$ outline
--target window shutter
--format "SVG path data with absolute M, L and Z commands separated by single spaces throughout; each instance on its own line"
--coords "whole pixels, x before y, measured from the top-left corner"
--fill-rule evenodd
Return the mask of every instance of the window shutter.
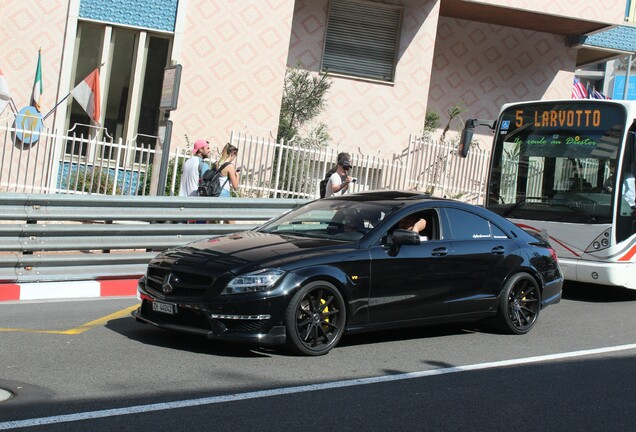
M 393 81 L 402 13 L 402 7 L 366 2 L 343 0 L 332 0 L 330 4 L 322 69 L 327 72 L 347 74 L 387 81 Z

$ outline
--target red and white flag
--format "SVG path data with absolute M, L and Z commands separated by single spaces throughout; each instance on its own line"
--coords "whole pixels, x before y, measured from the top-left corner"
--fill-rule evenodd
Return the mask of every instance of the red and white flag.
M 97 68 L 92 72 L 71 91 L 71 94 L 82 107 L 86 111 L 93 121 L 99 124 L 100 116 L 100 91 L 99 68 Z
M 0 113 L 2 113 L 8 104 L 11 99 L 10 91 L 5 77 L 0 68 Z

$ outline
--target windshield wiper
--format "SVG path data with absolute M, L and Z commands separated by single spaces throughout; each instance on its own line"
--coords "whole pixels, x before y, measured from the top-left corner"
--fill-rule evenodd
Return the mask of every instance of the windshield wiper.
M 596 217 L 590 215 L 583 210 L 580 209 L 580 208 L 567 205 L 565 207 L 567 208 L 574 213 L 578 215 L 582 216 L 586 219 L 588 223 L 595 223 L 598 221 Z
M 301 237 L 315 238 L 317 236 L 305 232 L 290 230 L 285 230 L 283 231 L 273 231 L 268 233 L 270 234 L 283 235 L 287 235 Z
M 504 217 L 508 217 L 514 210 L 518 208 L 526 201 L 527 197 L 528 196 L 523 196 L 514 204 L 505 211 L 503 212 L 502 216 Z

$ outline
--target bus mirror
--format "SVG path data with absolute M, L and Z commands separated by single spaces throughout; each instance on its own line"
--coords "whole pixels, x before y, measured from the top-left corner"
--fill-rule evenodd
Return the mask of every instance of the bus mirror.
M 466 158 L 468 154 L 472 140 L 474 131 L 474 127 L 473 120 L 468 120 L 463 130 L 462 129 L 461 137 L 459 145 L 458 153 L 461 158 Z
M 473 137 L 474 129 L 477 126 L 488 126 L 491 130 L 495 130 L 496 123 L 494 120 L 472 119 L 468 119 L 465 124 L 464 128 L 462 131 L 458 151 L 459 157 L 466 158 L 468 154 Z

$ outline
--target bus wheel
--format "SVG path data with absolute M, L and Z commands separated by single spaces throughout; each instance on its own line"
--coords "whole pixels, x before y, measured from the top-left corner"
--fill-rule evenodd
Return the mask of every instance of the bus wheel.
M 518 273 L 508 280 L 500 294 L 498 314 L 497 319 L 500 329 L 511 334 L 524 334 L 530 331 L 536 322 L 538 318 L 541 307 L 541 295 L 539 287 L 535 279 L 530 275 L 526 273 Z

